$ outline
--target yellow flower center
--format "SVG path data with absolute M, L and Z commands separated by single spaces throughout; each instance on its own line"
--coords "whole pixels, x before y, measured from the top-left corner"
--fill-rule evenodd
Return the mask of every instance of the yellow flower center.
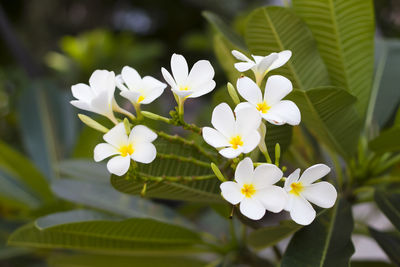
M 130 145 L 125 145 L 120 147 L 119 150 L 119 151 L 123 157 L 127 156 L 128 155 L 132 155 L 134 151 L 134 149 L 132 145 L 133 144 L 128 144 Z
M 299 196 L 302 191 L 304 190 L 304 187 L 301 182 L 295 182 L 291 184 L 291 189 L 289 193 L 293 194 L 297 196 Z
M 144 98 L 141 94 L 137 100 L 137 103 L 139 103 L 143 101 L 144 99 Z
M 229 142 L 232 146 L 232 148 L 236 149 L 239 147 L 237 146 L 242 146 L 243 144 L 243 143 L 242 139 L 240 135 L 238 135 L 233 137 L 232 137 Z
M 246 198 L 250 198 L 254 195 L 256 191 L 253 184 L 244 184 L 241 190 L 241 192 Z
M 258 111 L 260 111 L 265 114 L 271 107 L 267 105 L 269 104 L 265 103 L 267 102 L 265 101 L 262 102 L 257 104 L 257 107 L 256 107 Z
M 179 90 L 182 91 L 188 91 L 189 90 L 189 86 L 180 86 Z

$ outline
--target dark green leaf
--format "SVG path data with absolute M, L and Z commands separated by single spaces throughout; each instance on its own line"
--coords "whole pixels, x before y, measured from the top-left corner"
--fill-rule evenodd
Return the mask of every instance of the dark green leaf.
M 281 225 L 265 227 L 256 230 L 251 233 L 248 238 L 248 243 L 256 249 L 260 249 L 272 246 L 284 239 L 288 237 L 302 228 L 303 226 L 295 223 L 292 221 L 283 221 L 279 224 Z
M 279 126 L 270 124 L 268 122 L 267 127 L 267 132 L 265 140 L 266 140 L 267 148 L 272 160 L 276 159 L 275 158 L 275 147 L 276 143 L 279 143 L 281 148 L 281 158 L 283 154 L 287 149 L 288 149 L 291 143 L 292 135 L 293 131 L 293 127 L 289 125 L 283 125 Z
M 293 0 L 293 7 L 295 11 L 307 24 L 311 30 L 317 42 L 320 53 L 328 69 L 332 84 L 339 87 L 344 88 L 357 97 L 358 101 L 356 104 L 357 110 L 362 117 L 365 113 L 370 96 L 373 73 L 374 51 L 374 37 L 375 33 L 374 22 L 374 9 L 372 0 Z
M 265 56 L 273 52 L 279 52 L 283 50 L 291 50 L 293 54 L 291 59 L 282 67 L 278 69 L 278 72 L 291 80 L 295 88 L 305 90 L 319 86 L 330 85 L 328 73 L 324 64 L 318 52 L 316 44 L 310 31 L 302 20 L 294 13 L 288 9 L 280 7 L 266 7 L 257 9 L 250 14 L 247 25 L 245 39 L 252 54 L 256 55 Z
M 377 242 L 394 264 L 395 263 L 398 267 L 400 264 L 400 238 L 398 234 L 394 234 L 382 232 L 376 230 L 370 227 L 369 231 L 371 235 Z
M 389 263 L 381 261 L 351 261 L 351 262 L 350 266 L 353 267 L 395 267 L 395 266 Z
M 374 151 L 378 153 L 380 153 L 396 151 L 400 150 L 400 126 L 395 126 L 391 128 L 382 132 L 378 137 L 374 139 L 369 143 L 369 147 Z
M 352 155 L 355 151 L 359 134 L 361 129 L 361 123 L 354 108 L 355 98 L 343 89 L 332 87 L 322 87 L 305 91 L 297 90 L 291 93 L 288 98 L 294 101 L 300 109 L 302 117 L 302 121 L 312 133 L 329 147 L 343 156 L 347 158 Z
M 376 202 L 379 208 L 386 216 L 399 231 L 400 231 L 400 194 L 393 194 L 387 193 L 381 190 L 376 190 L 374 196 L 375 202 Z
M 76 159 L 67 159 L 69 160 L 64 160 L 59 163 L 58 167 L 61 177 L 68 177 L 76 179 L 89 181 L 93 181 L 97 183 L 109 183 L 109 176 L 110 176 L 104 163 L 97 163 L 92 160 Z
M 237 59 L 235 59 L 231 53 L 232 50 L 236 49 L 236 48 L 223 38 L 223 36 L 219 34 L 215 34 L 214 36 L 213 43 L 214 52 L 219 63 L 227 76 L 228 80 L 235 86 L 236 86 L 236 80 L 240 77 L 241 73 L 237 71 L 234 65 L 237 61 Z M 229 93 L 226 91 L 227 95 Z
M 354 225 L 350 204 L 343 199 L 339 199 L 334 207 L 320 215 L 311 225 L 303 228 L 295 234 L 291 240 L 283 257 L 281 267 L 303 266 L 314 267 L 329 267 L 348 266 L 351 256 L 354 252 L 354 247 L 351 240 L 351 235 Z

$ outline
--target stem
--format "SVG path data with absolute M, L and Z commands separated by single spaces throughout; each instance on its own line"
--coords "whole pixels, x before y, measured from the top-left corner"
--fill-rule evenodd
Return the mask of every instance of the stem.
M 138 103 L 134 103 L 132 102 L 133 105 L 136 111 L 137 118 L 138 120 L 142 120 L 143 118 L 143 116 L 141 112 L 140 104 Z
M 141 111 L 141 113 L 144 117 L 154 120 L 161 121 L 168 124 L 173 124 L 171 119 L 161 116 L 157 114 L 152 113 L 147 111 Z
M 277 245 L 275 245 L 271 248 L 273 248 L 273 251 L 278 261 L 280 261 L 282 258 L 282 254 L 280 250 Z
M 265 152 L 263 152 L 263 154 L 267 162 L 268 163 L 272 164 L 272 161 L 268 152 L 268 151 L 267 147 Z
M 234 228 L 234 223 L 233 219 L 230 219 L 229 221 L 229 225 L 230 233 L 232 238 L 232 242 L 234 243 L 235 247 L 238 243 L 236 235 L 235 226 Z
M 174 159 L 185 162 L 189 162 L 199 166 L 206 167 L 210 167 L 210 164 L 206 162 L 190 157 L 184 157 L 173 154 L 169 154 L 157 153 L 157 157 L 159 157 L 165 159 Z
M 215 177 L 215 175 L 213 174 L 209 175 L 193 176 L 153 176 L 143 173 L 139 173 L 139 176 L 143 177 L 147 180 L 157 182 L 167 181 L 171 182 L 186 181 L 197 181 L 201 180 L 214 179 Z
M 179 96 L 178 107 L 178 114 L 180 122 L 183 124 L 185 123 L 184 120 L 184 103 L 185 99 L 180 97 Z

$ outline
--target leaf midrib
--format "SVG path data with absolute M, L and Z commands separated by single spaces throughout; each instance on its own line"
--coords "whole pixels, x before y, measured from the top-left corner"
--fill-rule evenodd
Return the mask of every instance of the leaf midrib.
M 325 260 L 326 256 L 329 246 L 331 238 L 335 223 L 337 219 L 337 212 L 339 204 L 339 201 L 335 206 L 333 210 L 332 219 L 328 229 L 328 233 L 325 242 L 321 257 L 320 263 L 319 266 L 322 267 L 323 267 Z

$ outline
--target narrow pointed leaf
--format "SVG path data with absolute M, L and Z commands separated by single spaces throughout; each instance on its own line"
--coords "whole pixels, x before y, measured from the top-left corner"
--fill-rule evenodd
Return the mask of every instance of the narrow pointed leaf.
M 395 126 L 393 127 L 380 133 L 380 135 L 371 141 L 369 144 L 370 149 L 378 153 L 390 152 L 399 151 L 400 149 L 400 140 L 399 136 L 400 134 L 400 126 Z
M 379 191 L 375 191 L 374 198 L 379 208 L 398 230 L 400 231 L 400 194 L 393 194 L 387 193 L 381 190 L 377 190 Z
M 381 232 L 374 229 L 370 227 L 369 231 L 372 237 L 376 240 L 379 245 L 390 259 L 392 262 L 398 266 L 400 265 L 400 237 L 398 234 Z

